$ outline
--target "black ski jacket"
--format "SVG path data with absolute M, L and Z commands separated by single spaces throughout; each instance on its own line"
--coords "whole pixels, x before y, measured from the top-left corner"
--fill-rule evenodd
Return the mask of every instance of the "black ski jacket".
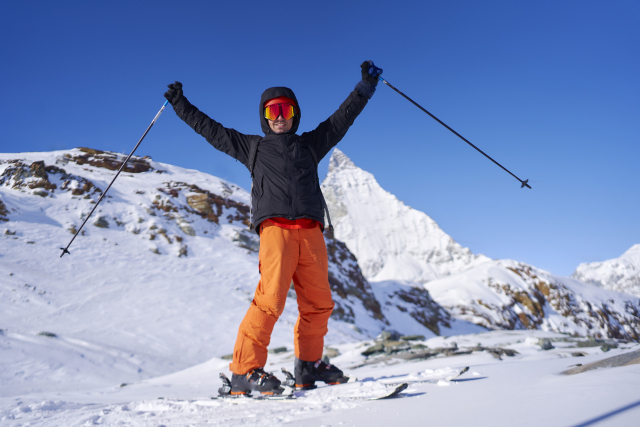
M 324 229 L 324 200 L 320 188 L 317 170 L 318 163 L 343 137 L 367 103 L 369 93 L 361 94 L 358 88 L 362 87 L 362 81 L 335 112 L 314 130 L 297 136 L 296 132 L 300 123 L 301 113 L 296 114 L 291 130 L 284 134 L 273 134 L 264 115 L 263 106 L 266 101 L 276 97 L 283 96 L 293 99 L 300 109 L 299 104 L 292 90 L 285 87 L 268 88 L 262 95 L 259 106 L 259 116 L 264 136 L 243 134 L 233 129 L 226 128 L 200 111 L 183 96 L 173 107 L 177 115 L 214 147 L 243 163 L 252 174 L 252 223 L 257 231 L 261 222 L 267 218 L 280 217 L 292 220 L 300 218 L 311 218 L 321 223 Z

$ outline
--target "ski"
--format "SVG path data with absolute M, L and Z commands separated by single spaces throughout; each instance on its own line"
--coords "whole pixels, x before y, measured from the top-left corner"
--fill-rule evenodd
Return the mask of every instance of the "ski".
M 388 393 L 382 395 L 371 397 L 365 398 L 365 400 L 377 400 L 388 399 L 398 397 L 399 394 L 403 391 L 408 388 L 409 384 L 407 383 L 402 383 L 394 388 Z
M 344 399 L 361 400 L 377 400 L 393 398 L 398 396 L 403 391 L 408 388 L 409 383 L 403 383 L 399 384 L 394 384 L 389 388 L 380 394 L 376 393 L 375 395 L 361 396 L 349 396 L 347 395 L 340 397 Z M 348 376 L 348 381 L 340 384 L 330 385 L 332 391 L 347 388 L 350 383 L 352 385 L 358 382 L 357 378 L 353 376 Z M 295 387 L 295 380 L 293 375 L 289 371 L 282 367 L 282 371 L 285 376 L 285 379 L 283 383 L 286 387 Z M 318 390 L 315 386 L 312 388 L 303 389 L 297 388 L 296 389 L 304 394 L 305 391 Z
M 402 377 L 395 379 L 385 379 L 379 380 L 384 384 L 391 385 L 407 383 L 408 384 L 417 384 L 422 383 L 435 384 L 439 381 L 445 380 L 446 381 L 451 381 L 459 377 L 465 373 L 469 371 L 469 367 L 465 367 L 454 373 L 442 378 L 429 378 L 421 379 L 419 378 L 415 379 L 408 377 Z
M 468 371 L 469 369 L 468 365 L 467 367 L 462 368 L 457 374 L 444 378 L 448 381 L 450 381 L 462 375 Z

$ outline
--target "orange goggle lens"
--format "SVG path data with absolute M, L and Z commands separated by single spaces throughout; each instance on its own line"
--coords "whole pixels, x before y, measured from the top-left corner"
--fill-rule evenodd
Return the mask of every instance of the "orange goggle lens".
M 285 120 L 288 120 L 295 116 L 295 106 L 291 104 L 273 104 L 265 107 L 265 116 L 268 120 L 275 121 L 278 116 L 282 115 Z

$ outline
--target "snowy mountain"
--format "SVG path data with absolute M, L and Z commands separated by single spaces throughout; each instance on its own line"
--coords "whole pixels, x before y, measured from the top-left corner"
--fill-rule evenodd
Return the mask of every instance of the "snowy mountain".
M 425 214 L 405 205 L 394 196 L 382 189 L 371 174 L 357 167 L 344 153 L 335 149 L 330 160 L 329 173 L 322 186 L 334 224 L 336 237 L 345 243 L 357 258 L 362 269 L 374 289 L 382 288 L 398 280 L 423 284 L 437 304 L 447 309 L 450 319 L 461 320 L 489 329 L 538 329 L 584 336 L 617 338 L 635 340 L 640 340 L 640 299 L 610 291 L 569 278 L 558 277 L 523 263 L 506 260 L 493 261 L 482 255 L 473 255 L 470 250 L 459 245 Z M 626 272 L 632 272 L 635 254 L 624 257 Z M 392 300 L 388 295 L 381 299 L 388 302 Z M 627 275 L 629 282 L 638 277 Z
M 403 280 L 423 283 L 455 273 L 489 261 L 485 255 L 475 255 L 467 248 L 462 247 L 443 231 L 429 216 L 406 205 L 379 185 L 372 174 L 359 168 L 340 150 L 335 148 L 330 160 L 329 172 L 321 187 L 332 217 L 336 238 L 346 243 L 350 251 L 354 253 L 365 276 L 370 280 Z
M 594 284 L 613 291 L 622 292 L 640 297 L 640 244 L 636 244 L 618 258 L 613 259 L 601 262 L 587 263 L 580 264 L 571 277 L 581 281 Z
M 424 285 L 436 301 L 447 309 L 453 317 L 461 319 L 492 329 L 536 329 L 597 338 L 613 338 L 640 341 L 640 298 L 607 290 L 566 277 L 559 277 L 523 263 L 509 260 L 498 260 L 489 262 L 439 280 L 432 281 Z

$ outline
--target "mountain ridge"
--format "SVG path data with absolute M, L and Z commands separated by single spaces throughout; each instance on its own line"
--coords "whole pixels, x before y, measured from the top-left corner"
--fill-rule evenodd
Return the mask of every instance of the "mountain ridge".
M 424 283 L 491 260 L 483 255 L 476 255 L 453 240 L 426 214 L 409 207 L 379 185 L 372 174 L 359 168 L 339 149 L 335 148 L 329 162 L 329 172 L 321 186 L 331 214 L 336 237 L 345 243 L 356 256 L 365 276 L 370 280 L 404 280 Z

